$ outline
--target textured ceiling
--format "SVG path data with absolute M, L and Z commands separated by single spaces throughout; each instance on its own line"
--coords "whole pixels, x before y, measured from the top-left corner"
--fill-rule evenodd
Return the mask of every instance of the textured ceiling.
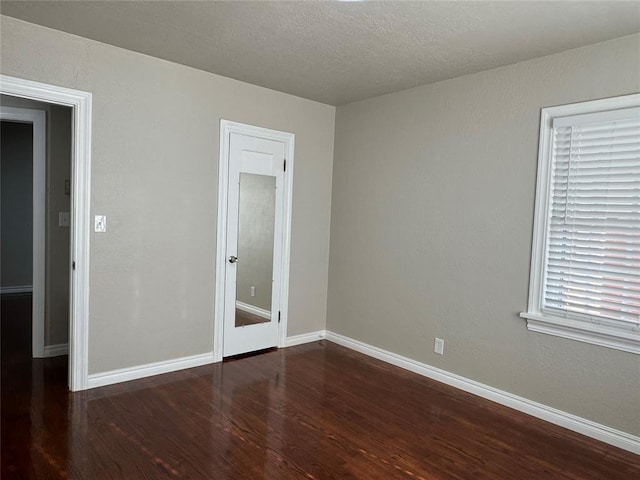
M 2 14 L 269 88 L 334 105 L 338 105 L 631 34 L 640 31 L 640 2 L 536 2 L 386 2 L 175 1 L 74 1 L 1 1 L 0 7 Z

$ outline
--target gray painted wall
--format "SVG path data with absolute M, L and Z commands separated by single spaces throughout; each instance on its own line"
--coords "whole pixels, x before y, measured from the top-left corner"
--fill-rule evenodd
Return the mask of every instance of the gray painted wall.
M 479 381 L 631 433 L 639 435 L 640 372 L 637 356 L 527 331 L 517 314 L 526 308 L 540 107 L 640 91 L 638 68 L 640 38 L 635 36 L 339 107 L 336 119 L 334 190 L 331 198 L 334 108 L 11 19 L 2 16 L 2 73 L 90 91 L 94 93 L 92 211 L 109 215 L 109 232 L 91 235 L 90 373 L 211 351 L 212 339 L 216 200 L 219 118 L 225 118 L 296 133 L 296 144 L 289 336 L 327 327 L 332 330 Z M 329 216 L 332 200 L 330 290 L 326 312 Z M 433 336 L 445 338 L 445 356 L 433 355 Z
M 46 277 L 45 298 L 45 345 L 68 344 L 69 307 L 69 273 L 70 229 L 66 227 L 58 227 L 58 212 L 70 212 L 70 195 L 65 194 L 65 180 L 71 179 L 71 159 L 72 113 L 70 108 L 35 101 L 0 95 L 0 105 L 23 108 L 42 110 L 46 112 L 47 171 L 46 218 L 46 258 L 45 273 Z
M 1 20 L 0 70 L 3 74 L 93 92 L 93 110 L 91 214 L 107 215 L 107 233 L 91 233 L 89 341 L 89 373 L 96 373 L 209 352 L 213 346 L 217 197 L 219 150 L 219 123 L 221 118 L 294 133 L 296 137 L 293 205 L 288 335 L 294 335 L 324 329 L 326 317 L 330 211 L 335 108 L 35 25 L 4 16 Z
M 240 180 L 239 221 L 238 242 L 238 256 L 240 260 L 237 267 L 236 291 L 237 301 L 257 307 L 271 312 L 273 268 L 274 229 L 275 215 L 275 177 L 254 174 L 240 173 Z M 255 296 L 251 297 L 251 286 L 255 286 Z
M 0 194 L 1 218 L 0 222 L 1 256 L 0 286 L 5 287 L 31 287 L 33 258 L 32 244 L 33 216 L 32 208 L 33 202 L 32 176 L 33 168 L 33 128 L 31 124 L 2 121 L 0 131 Z
M 640 435 L 640 360 L 635 355 L 528 331 L 518 314 L 527 307 L 540 111 L 543 107 L 640 92 L 640 35 L 620 39 L 343 106 L 337 109 L 332 208 L 330 269 L 327 329 L 629 433 Z M 435 336 L 445 339 L 445 356 L 432 353 Z
M 45 331 L 45 345 L 68 344 L 69 309 L 70 239 L 70 228 L 59 226 L 58 212 L 70 212 L 71 196 L 65 193 L 65 181 L 71 177 L 72 109 L 51 104 L 48 116 L 48 145 L 47 196 L 47 210 L 46 281 L 46 303 L 45 316 L 47 320 L 47 327 Z

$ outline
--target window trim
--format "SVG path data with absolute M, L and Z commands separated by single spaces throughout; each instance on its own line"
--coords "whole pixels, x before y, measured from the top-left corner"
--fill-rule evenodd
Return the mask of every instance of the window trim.
M 553 131 L 553 120 L 557 118 L 640 106 L 640 93 L 623 96 L 545 108 L 541 109 L 537 176 L 529 290 L 529 294 L 527 311 L 520 313 L 520 317 L 527 319 L 527 328 L 531 331 L 548 334 L 633 353 L 640 354 L 640 325 L 627 327 L 592 323 L 580 318 L 572 318 L 570 313 L 560 316 L 543 313 L 542 306 L 543 298 L 544 264 L 547 234 L 549 226 L 549 210 L 552 175 Z

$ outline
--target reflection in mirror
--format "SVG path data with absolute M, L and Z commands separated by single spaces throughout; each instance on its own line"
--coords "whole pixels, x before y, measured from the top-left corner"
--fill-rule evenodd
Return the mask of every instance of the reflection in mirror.
M 239 193 L 238 255 L 236 286 L 236 327 L 271 321 L 274 234 L 275 212 L 275 199 L 276 177 L 246 173 L 241 173 Z

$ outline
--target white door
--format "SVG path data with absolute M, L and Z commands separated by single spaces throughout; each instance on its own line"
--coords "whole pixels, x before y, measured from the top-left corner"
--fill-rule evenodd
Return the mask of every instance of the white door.
M 225 293 L 223 357 L 230 356 L 277 346 L 279 333 L 280 293 L 282 286 L 282 273 L 284 197 L 285 142 L 236 132 L 231 132 L 229 140 L 229 175 L 227 215 Z

